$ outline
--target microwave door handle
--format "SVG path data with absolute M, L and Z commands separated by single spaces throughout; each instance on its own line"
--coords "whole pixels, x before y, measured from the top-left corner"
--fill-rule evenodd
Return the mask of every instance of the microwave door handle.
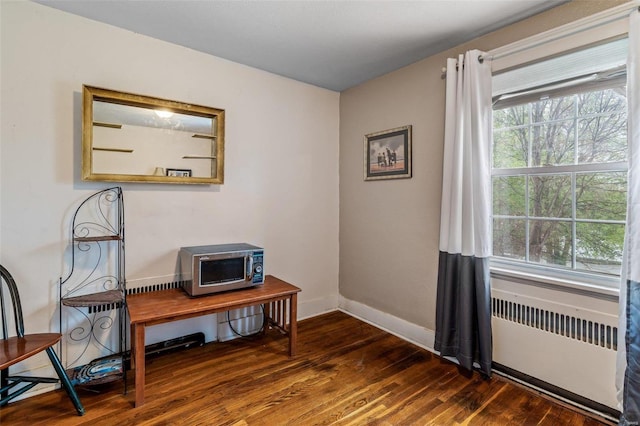
M 248 281 L 249 280 L 252 280 L 253 276 L 253 256 L 247 256 L 247 263 L 246 261 L 247 269 L 246 273 Z

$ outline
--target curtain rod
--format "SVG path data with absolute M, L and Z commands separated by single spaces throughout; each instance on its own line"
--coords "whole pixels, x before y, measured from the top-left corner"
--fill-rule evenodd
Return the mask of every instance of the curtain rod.
M 630 12 L 635 8 L 640 14 L 640 0 L 632 0 L 632 1 L 595 14 L 544 32 L 510 44 L 490 50 L 484 55 L 478 56 L 478 60 L 481 64 L 487 58 L 491 60 L 499 59 L 507 56 L 540 46 L 575 34 L 628 17 Z M 444 78 L 447 70 L 446 66 L 441 68 L 442 78 Z
M 547 43 L 555 41 L 622 19 L 627 18 L 632 10 L 637 9 L 640 13 L 640 0 L 634 0 L 630 2 L 581 19 L 527 38 L 492 50 L 485 55 L 479 57 L 479 60 L 487 58 L 491 60 L 495 60 L 541 46 Z
M 478 62 L 482 64 L 484 61 L 484 59 L 482 55 L 479 55 L 477 59 L 478 59 Z M 441 71 L 443 75 L 442 77 L 444 78 L 446 73 L 447 69 L 446 67 L 442 67 Z M 458 65 L 456 60 L 456 70 L 458 70 Z

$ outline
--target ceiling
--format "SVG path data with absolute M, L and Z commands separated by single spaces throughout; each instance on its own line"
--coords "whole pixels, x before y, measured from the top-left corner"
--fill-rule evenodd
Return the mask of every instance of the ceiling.
M 45 5 L 209 54 L 331 90 L 341 91 L 487 33 L 563 3 L 569 0 L 433 0 L 411 1 L 389 0 L 384 1 L 350 0 L 334 1 L 312 0 L 305 1 L 195 0 L 35 0 Z

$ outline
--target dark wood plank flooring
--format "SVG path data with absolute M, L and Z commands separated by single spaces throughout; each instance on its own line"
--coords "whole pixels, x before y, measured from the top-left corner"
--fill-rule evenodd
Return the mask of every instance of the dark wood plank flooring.
M 80 396 L 87 413 L 79 418 L 63 390 L 50 392 L 13 403 L 0 409 L 0 424 L 7 425 L 267 425 L 595 425 L 604 424 L 498 377 L 485 381 L 477 374 L 462 374 L 455 365 L 383 331 L 340 312 L 334 312 L 299 322 L 298 354 L 293 360 L 287 357 L 287 338 L 272 330 L 267 336 L 212 344 L 147 359 L 146 405 L 133 409 L 133 374 L 129 376 L 128 395 L 123 395 L 121 382 L 104 385 L 98 393 L 80 389 Z

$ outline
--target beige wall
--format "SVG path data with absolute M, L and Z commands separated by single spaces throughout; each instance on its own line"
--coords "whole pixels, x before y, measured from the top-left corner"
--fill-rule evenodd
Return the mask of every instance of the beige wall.
M 445 82 L 440 76 L 447 59 L 470 49 L 490 50 L 612 7 L 625 2 L 616 0 L 604 1 L 576 0 L 426 59 L 341 93 L 340 108 L 340 296 L 430 330 L 435 330 L 435 308 L 438 250 L 444 123 L 444 98 Z M 363 181 L 363 136 L 368 133 L 409 124 L 413 126 L 413 178 L 404 180 Z

